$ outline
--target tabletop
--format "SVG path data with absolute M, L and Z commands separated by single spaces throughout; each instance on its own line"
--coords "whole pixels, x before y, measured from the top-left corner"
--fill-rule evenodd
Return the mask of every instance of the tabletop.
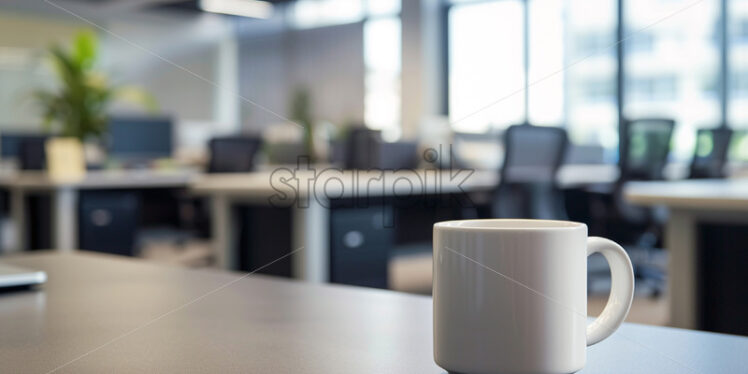
M 702 210 L 736 210 L 743 211 L 748 210 L 748 178 L 734 178 L 732 179 L 714 179 L 644 182 L 630 182 L 626 184 L 624 191 L 625 198 L 632 203 L 644 205 L 664 205 L 675 208 Z
M 55 254 L 42 252 L 1 258 L 2 262 L 48 271 L 49 280 L 41 289 L 0 293 L 0 360 L 3 372 L 24 373 L 93 373 L 108 372 L 213 373 L 217 372 L 260 373 L 445 373 L 433 363 L 431 298 L 388 291 L 344 286 L 312 284 L 257 275 L 248 276 L 215 270 L 195 270 L 159 265 L 106 255 L 85 253 Z M 625 324 L 608 339 L 588 349 L 587 366 L 581 373 L 745 373 L 748 338 L 667 328 Z
M 148 188 L 162 188 L 187 187 L 197 173 L 194 169 L 166 169 L 162 170 L 152 169 L 124 169 L 122 170 L 104 170 L 88 171 L 83 178 L 72 180 L 56 180 L 44 171 L 8 171 L 0 172 L 0 186 L 36 190 L 49 190 L 59 188 L 92 189 Z
M 342 197 L 368 195 L 394 195 L 450 193 L 492 189 L 500 183 L 499 170 L 451 169 L 375 170 L 344 170 L 330 167 L 326 168 L 298 169 L 289 166 L 249 173 L 221 174 L 203 174 L 193 180 L 192 187 L 195 191 L 210 194 L 270 196 L 279 192 L 306 194 L 313 190 L 318 194 L 324 191 L 331 195 Z M 616 165 L 601 164 L 599 165 L 563 165 L 559 171 L 558 182 L 562 187 L 577 187 L 581 185 L 613 183 L 618 177 L 619 171 Z

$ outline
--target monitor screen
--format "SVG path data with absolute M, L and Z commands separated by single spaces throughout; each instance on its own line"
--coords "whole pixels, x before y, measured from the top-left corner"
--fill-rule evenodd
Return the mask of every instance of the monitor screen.
M 15 159 L 19 158 L 20 148 L 22 142 L 29 140 L 36 140 L 43 141 L 48 137 L 47 135 L 27 133 L 13 133 L 3 132 L 0 136 L 0 156 L 4 159 Z
M 111 157 L 128 159 L 161 158 L 172 157 L 173 132 L 172 119 L 161 117 L 157 118 L 145 117 L 111 117 L 109 124 L 109 153 Z

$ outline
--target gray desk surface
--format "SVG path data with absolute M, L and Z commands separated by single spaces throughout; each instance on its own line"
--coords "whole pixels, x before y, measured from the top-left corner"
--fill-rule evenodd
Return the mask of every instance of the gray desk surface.
M 0 371 L 16 373 L 45 373 L 59 367 L 58 372 L 82 373 L 125 372 L 350 373 L 443 373 L 432 361 L 431 298 L 384 291 L 341 286 L 317 285 L 258 276 L 241 279 L 239 274 L 210 270 L 190 270 L 138 262 L 134 260 L 93 254 L 40 254 L 3 257 L 4 262 L 48 271 L 49 281 L 41 290 L 0 294 Z M 588 363 L 583 373 L 743 373 L 748 369 L 748 338 L 627 324 L 610 338 L 588 349 Z
M 744 211 L 748 210 L 748 178 L 732 178 L 730 179 L 715 179 L 693 180 L 648 182 L 633 182 L 627 183 L 624 192 L 627 199 L 632 203 L 646 205 L 666 205 L 671 207 L 695 210 L 709 210 Z
M 321 168 L 310 171 L 298 171 L 300 179 L 315 178 L 314 188 L 327 190 L 332 195 L 349 196 L 353 194 L 393 194 L 434 193 L 465 192 L 495 188 L 500 183 L 499 172 L 495 170 L 428 170 L 423 169 L 391 171 L 371 170 L 344 170 L 332 169 L 326 170 Z M 195 177 L 191 186 L 197 192 L 211 194 L 269 196 L 281 190 L 292 192 L 289 185 L 282 183 L 280 178 L 290 178 L 293 169 L 287 168 L 284 173 L 272 174 L 278 170 L 269 170 L 251 173 L 219 174 L 205 174 Z M 617 165 L 603 164 L 601 165 L 565 165 L 559 170 L 558 181 L 563 187 L 573 187 L 592 184 L 602 184 L 616 182 L 619 172 Z M 308 193 L 306 185 L 302 185 L 300 193 L 304 194 Z M 323 183 L 334 178 L 334 183 Z M 528 173 L 532 174 L 534 170 L 528 169 Z
M 110 170 L 88 171 L 83 179 L 72 181 L 60 181 L 52 179 L 45 171 L 0 171 L 0 186 L 36 190 L 50 190 L 62 188 L 87 189 L 149 188 L 178 187 L 186 187 L 198 173 L 194 170 L 188 169 L 161 170 L 150 169 Z

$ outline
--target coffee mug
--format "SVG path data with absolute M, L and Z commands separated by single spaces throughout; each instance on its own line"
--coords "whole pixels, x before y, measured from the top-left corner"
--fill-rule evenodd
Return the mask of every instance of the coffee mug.
M 619 327 L 628 313 L 633 298 L 634 278 L 630 259 L 621 246 L 607 239 L 587 236 L 587 226 L 577 222 L 541 220 L 488 219 L 440 222 L 434 225 L 433 296 L 434 358 L 439 366 L 453 373 L 570 373 L 583 369 L 586 359 L 586 347 L 607 338 Z M 609 299 L 601 315 L 588 326 L 586 313 L 587 299 L 587 255 L 600 252 L 608 260 L 612 277 L 612 287 Z

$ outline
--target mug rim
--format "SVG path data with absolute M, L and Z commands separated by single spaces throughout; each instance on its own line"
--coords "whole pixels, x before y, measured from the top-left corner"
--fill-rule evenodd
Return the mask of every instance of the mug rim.
M 435 229 L 459 230 L 472 231 L 539 231 L 574 230 L 586 227 L 586 224 L 574 221 L 558 220 L 530 219 L 503 219 L 478 219 L 456 220 L 438 222 L 433 225 Z

